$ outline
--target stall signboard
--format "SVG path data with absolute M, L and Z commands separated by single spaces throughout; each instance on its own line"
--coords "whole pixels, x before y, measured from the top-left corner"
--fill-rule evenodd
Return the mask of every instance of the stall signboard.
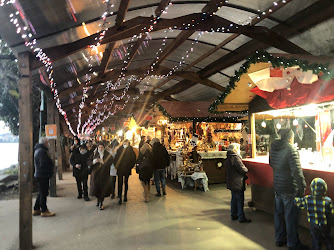
M 57 137 L 57 126 L 54 124 L 47 124 L 49 125 L 45 125 L 46 137 L 49 139 L 56 139 Z

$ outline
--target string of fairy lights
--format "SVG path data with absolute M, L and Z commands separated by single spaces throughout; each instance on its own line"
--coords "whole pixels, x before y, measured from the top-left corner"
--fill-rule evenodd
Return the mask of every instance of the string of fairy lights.
M 89 133 L 93 131 L 96 127 L 107 119 L 111 116 L 115 115 L 116 108 L 113 113 L 109 111 L 107 115 L 104 115 L 107 110 L 106 106 L 103 111 L 98 114 L 100 115 L 91 122 L 91 120 L 96 112 L 98 105 L 103 103 L 104 100 L 108 94 L 110 89 L 116 90 L 120 86 L 121 82 L 125 80 L 126 75 L 125 72 L 127 68 L 128 62 L 131 58 L 130 59 L 129 47 L 127 47 L 127 52 L 126 56 L 129 56 L 123 61 L 124 65 L 114 85 L 111 81 L 107 81 L 107 87 L 105 92 L 101 101 L 97 100 L 95 107 L 92 111 L 87 121 L 82 128 L 82 133 Z M 113 94 L 110 104 L 112 106 L 114 103 L 114 99 L 121 100 L 123 99 L 129 89 L 132 82 L 136 81 L 140 82 L 143 78 L 137 79 L 135 77 L 131 76 L 128 80 L 125 88 L 122 95 L 118 98 Z M 128 45 L 134 42 L 134 38 L 141 39 L 144 34 L 147 36 L 153 29 L 153 24 L 156 24 L 156 18 L 151 19 L 151 24 L 149 29 L 143 28 L 139 35 L 135 35 L 128 41 Z M 127 95 L 128 99 L 127 100 L 122 107 L 118 106 L 118 110 L 123 110 L 129 101 L 131 96 Z M 166 33 L 165 38 L 162 43 L 164 47 L 166 42 L 168 31 L 171 29 L 169 29 L 165 31 Z M 144 92 L 147 87 L 146 85 L 143 92 L 140 92 L 140 95 L 144 94 Z M 157 53 L 162 53 L 162 49 L 160 48 Z M 164 13 L 168 9 L 168 5 L 163 11 Z M 139 99 L 139 96 L 137 96 L 132 99 Z M 85 131 L 84 129 L 88 126 L 88 127 Z M 100 118 L 103 117 L 103 119 Z
M 118 78 L 114 84 L 112 81 L 107 81 L 106 89 L 102 99 L 97 99 L 95 107 L 85 124 L 81 127 L 82 112 L 87 96 L 87 92 L 89 88 L 91 79 L 91 75 L 86 74 L 86 81 L 83 87 L 83 93 L 78 112 L 78 119 L 77 132 L 74 131 L 68 119 L 66 112 L 62 107 L 58 94 L 57 86 L 52 76 L 54 72 L 51 59 L 45 53 L 37 44 L 37 40 L 32 38 L 36 33 L 29 21 L 25 19 L 22 8 L 16 0 L 0 0 L 0 6 L 11 5 L 17 10 L 9 15 L 11 21 L 15 27 L 18 34 L 26 41 L 25 45 L 33 51 L 35 55 L 44 65 L 48 74 L 51 90 L 54 96 L 55 102 L 59 112 L 63 115 L 66 123 L 70 131 L 73 135 L 85 133 L 90 133 L 100 124 L 106 120 L 109 116 L 114 115 L 119 110 L 123 110 L 131 98 L 127 93 L 133 81 L 142 82 L 145 78 L 147 82 L 154 78 L 160 79 L 169 77 L 184 65 L 190 53 L 194 51 L 194 47 L 203 34 L 218 32 L 230 32 L 230 30 L 239 28 L 238 25 L 232 22 L 228 26 L 224 27 L 213 28 L 209 31 L 200 31 L 195 39 L 192 43 L 190 49 L 186 50 L 185 55 L 182 55 L 179 63 L 172 68 L 167 74 L 161 75 L 151 75 L 159 61 L 159 55 L 163 52 L 162 47 L 165 46 L 167 37 L 163 39 L 161 47 L 157 53 L 156 60 L 151 66 L 144 76 L 138 79 L 132 76 L 128 79 L 126 86 L 120 96 L 113 94 L 111 99 L 108 101 L 110 105 L 104 104 L 110 91 L 118 90 L 122 82 L 126 81 L 127 60 L 129 60 L 129 57 L 123 61 L 124 65 Z M 101 43 L 108 29 L 107 24 L 107 17 L 114 14 L 110 9 L 115 6 L 108 0 L 105 0 L 106 6 L 106 10 L 101 17 L 103 24 L 99 24 L 101 28 L 98 35 L 95 39 L 95 43 L 89 47 L 94 51 Z M 239 26 L 244 26 L 251 23 L 254 18 L 260 18 L 269 14 L 278 6 L 289 2 L 292 0 L 283 0 L 279 1 L 273 1 L 273 6 L 265 11 L 258 10 L 258 15 L 251 16 L 244 22 L 239 21 Z M 152 19 L 148 29 L 146 26 L 139 35 L 135 35 L 129 40 L 131 44 L 136 39 L 140 39 L 145 34 L 154 31 L 154 25 L 158 23 L 160 16 Z M 199 20 L 188 23 L 184 23 L 179 27 L 175 26 L 168 29 L 164 32 L 173 32 L 173 29 L 182 29 L 186 30 L 200 23 L 204 20 L 207 13 L 203 13 L 203 17 Z M 116 101 L 119 101 L 126 97 L 127 99 L 123 105 L 115 105 L 113 111 L 112 108 Z M 88 61 L 89 67 L 93 68 L 93 57 L 91 54 Z M 104 106 L 103 112 L 97 112 L 99 104 Z M 168 6 L 161 12 L 166 14 Z M 146 91 L 140 91 L 140 96 Z M 134 99 L 140 98 L 138 94 Z M 93 115 L 97 116 L 92 121 Z M 143 86 L 146 90 L 147 85 Z M 131 55 L 128 52 L 126 56 Z M 212 15 L 216 15 L 215 11 Z M 108 112 L 107 116 L 104 112 Z M 225 3 L 230 2 L 226 0 Z
M 95 44 L 90 45 L 91 52 L 92 51 L 96 51 L 97 54 L 98 52 L 98 48 L 101 44 L 102 39 L 105 37 L 105 34 L 108 29 L 107 26 L 107 16 L 108 14 L 112 15 L 113 13 L 112 9 L 114 6 L 109 0 L 105 0 L 106 7 L 106 11 L 102 14 L 101 18 L 103 21 L 102 25 L 100 24 L 101 29 L 98 37 L 95 38 Z M 78 115 L 77 134 L 80 134 L 81 121 L 82 115 L 82 110 L 85 105 L 85 101 L 87 96 L 87 92 L 89 88 L 89 86 L 91 82 L 91 75 L 89 75 L 84 87 L 83 88 L 82 99 L 80 104 L 79 105 Z M 93 63 L 93 58 L 92 54 L 90 54 L 88 63 L 89 63 L 90 70 L 88 71 L 92 71 Z

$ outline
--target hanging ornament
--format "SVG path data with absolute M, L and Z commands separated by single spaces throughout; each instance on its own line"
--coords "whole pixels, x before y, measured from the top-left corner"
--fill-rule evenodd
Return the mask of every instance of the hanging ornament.
M 265 128 L 266 128 L 266 122 L 264 120 L 261 124 L 262 127 Z
M 299 120 L 295 119 L 293 121 L 293 126 L 297 126 L 298 125 L 298 121 Z
M 277 122 L 276 127 L 278 130 L 281 129 L 281 125 L 282 124 L 278 123 Z

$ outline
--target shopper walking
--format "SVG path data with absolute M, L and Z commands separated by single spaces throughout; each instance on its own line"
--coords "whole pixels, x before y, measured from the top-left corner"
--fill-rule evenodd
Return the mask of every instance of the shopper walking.
M 142 146 L 143 146 L 146 141 L 146 137 L 145 136 L 141 136 L 141 138 L 138 149 L 140 150 Z
M 110 175 L 110 167 L 112 163 L 112 158 L 110 154 L 106 151 L 103 143 L 99 143 L 97 148 L 97 152 L 94 153 L 93 159 L 93 163 L 91 175 L 91 180 L 90 195 L 97 197 L 97 206 L 102 210 L 104 209 L 103 202 L 105 197 L 109 197 L 111 192 Z
M 247 178 L 246 174 L 248 170 L 243 163 L 241 159 L 240 152 L 240 145 L 237 143 L 231 143 L 227 149 L 227 158 L 224 164 L 226 171 L 226 177 L 227 189 L 231 190 L 231 220 L 239 220 L 240 223 L 249 223 L 252 221 L 249 219 L 247 219 L 244 213 L 244 191 L 246 190 L 245 185 L 245 179 Z
M 114 161 L 117 172 L 118 180 L 118 191 L 119 203 L 121 206 L 122 202 L 123 184 L 124 182 L 124 197 L 123 201 L 127 203 L 128 181 L 130 174 L 131 176 L 131 171 L 134 166 L 136 162 L 136 156 L 134 151 L 130 144 L 129 140 L 125 140 L 122 145 L 117 151 Z
M 166 195 L 166 191 L 165 187 L 166 183 L 165 178 L 165 168 L 170 164 L 170 160 L 168 152 L 165 147 L 161 144 L 158 138 L 153 138 L 150 144 L 152 145 L 152 152 L 153 156 L 152 157 L 152 161 L 154 172 L 154 180 L 156 188 L 157 193 L 156 196 L 160 197 L 161 195 L 161 189 L 162 187 L 162 191 L 163 195 Z M 161 183 L 161 188 L 160 189 L 160 185 Z
M 145 202 L 149 202 L 150 190 L 150 178 L 151 180 L 153 174 L 152 155 L 152 150 L 150 145 L 146 143 L 141 147 L 139 154 L 137 162 L 137 173 L 139 174 L 139 178 L 143 187 L 144 191 L 144 196 Z
M 82 194 L 84 195 L 84 199 L 85 201 L 89 201 L 90 200 L 88 196 L 88 187 L 87 183 L 89 171 L 88 166 L 91 166 L 92 164 L 91 160 L 90 155 L 86 146 L 87 145 L 81 145 L 78 151 L 74 151 L 70 159 L 70 162 L 73 167 L 73 176 L 75 177 L 77 185 L 78 194 L 77 198 L 80 199 L 82 198 Z
M 49 179 L 53 176 L 54 166 L 53 162 L 48 152 L 49 144 L 49 140 L 45 137 L 41 137 L 39 140 L 39 144 L 36 145 L 34 150 L 34 161 L 35 173 L 34 175 L 39 185 L 39 193 L 36 200 L 34 207 L 33 216 L 40 215 L 43 217 L 55 216 L 55 213 L 50 212 L 47 207 L 47 198 L 49 190 Z
M 298 151 L 293 147 L 294 139 L 294 132 L 290 129 L 282 129 L 279 133 L 280 138 L 274 141 L 271 146 L 269 154 L 269 161 L 270 165 L 273 169 L 273 179 L 275 195 L 275 208 L 274 217 L 276 246 L 282 246 L 286 244 L 291 249 L 308 249 L 300 243 L 298 233 L 298 220 L 299 208 L 294 203 L 295 197 L 303 197 L 306 185 L 300 162 Z
M 117 151 L 119 147 L 119 143 L 117 139 L 115 139 L 111 142 L 110 147 L 107 148 L 109 153 L 110 153 L 113 159 L 112 164 L 110 170 L 111 188 L 111 199 L 114 199 L 115 197 L 115 190 L 117 175 L 117 171 L 115 167 L 115 161 L 114 161 Z

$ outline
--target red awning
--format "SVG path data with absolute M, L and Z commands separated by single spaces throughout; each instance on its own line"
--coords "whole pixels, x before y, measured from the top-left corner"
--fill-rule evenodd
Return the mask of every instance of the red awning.
M 256 87 L 251 90 L 250 91 L 262 97 L 267 100 L 268 104 L 275 109 L 279 109 L 299 105 L 314 103 L 320 103 L 334 100 L 334 79 L 327 81 L 320 79 L 312 84 L 302 84 L 295 78 L 290 87 L 290 90 L 286 89 L 282 89 L 269 92 L 263 91 Z

